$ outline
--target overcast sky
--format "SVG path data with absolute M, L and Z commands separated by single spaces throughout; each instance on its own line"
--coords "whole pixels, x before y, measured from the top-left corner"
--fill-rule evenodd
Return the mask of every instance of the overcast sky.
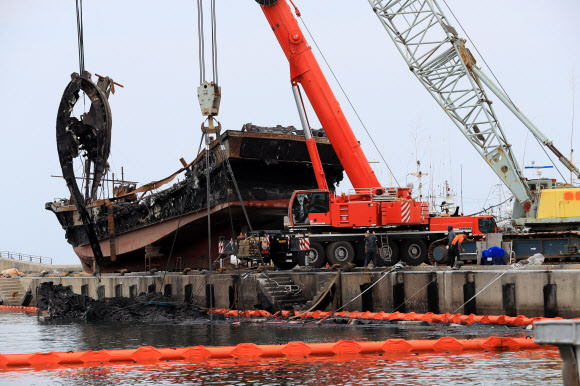
M 113 137 L 110 164 L 117 175 L 123 165 L 126 178 L 144 183 L 165 177 L 180 167 L 180 156 L 191 162 L 199 145 L 201 116 L 195 90 L 199 81 L 196 1 L 84 0 L 86 70 L 108 76 L 126 86 L 109 99 L 113 115 Z M 64 180 L 49 177 L 61 174 L 55 139 L 56 114 L 63 90 L 78 67 L 75 6 L 74 0 L 0 0 L 0 127 L 2 131 L 0 154 L 0 249 L 53 257 L 57 264 L 78 262 L 55 216 L 44 209 L 44 203 L 69 195 Z M 412 181 L 417 157 L 423 163 L 423 172 L 431 172 L 437 192 L 447 178 L 460 193 L 460 168 L 463 167 L 463 192 L 466 214 L 480 210 L 493 186 L 500 182 L 408 69 L 366 0 L 295 0 L 303 18 L 401 184 Z M 470 1 L 446 0 L 512 99 L 554 142 L 564 154 L 569 154 L 572 119 L 572 76 L 574 65 L 580 74 L 579 22 L 580 1 L 556 0 L 549 4 L 536 0 L 500 0 Z M 220 85 L 223 93 L 220 118 L 224 128 L 238 130 L 246 122 L 272 127 L 278 124 L 300 126 L 291 91 L 287 62 L 258 5 L 253 0 L 217 0 Z M 525 165 L 550 163 L 530 135 L 526 142 L 526 130 L 497 100 L 494 106 L 519 162 Z M 381 160 L 321 59 L 320 63 L 370 161 Z M 388 174 L 383 164 L 372 164 L 384 186 L 389 184 Z M 309 110 L 311 125 L 320 127 L 313 112 Z M 574 146 L 580 150 L 580 131 L 574 140 Z M 556 176 L 555 170 L 544 175 Z M 349 188 L 346 182 L 339 190 Z

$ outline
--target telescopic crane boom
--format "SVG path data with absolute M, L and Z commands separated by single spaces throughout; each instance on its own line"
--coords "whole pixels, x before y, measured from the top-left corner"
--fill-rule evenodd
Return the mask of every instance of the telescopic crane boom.
M 290 76 L 293 85 L 300 84 L 304 90 L 311 104 L 352 184 L 355 189 L 375 188 L 381 186 L 350 126 L 343 112 L 311 50 L 289 6 L 285 0 L 257 0 L 261 7 L 274 33 L 290 64 Z
M 261 7 L 290 65 L 290 77 L 308 148 L 319 187 L 319 191 L 299 191 L 294 193 L 289 208 L 289 217 L 292 225 L 326 227 L 332 228 L 373 227 L 401 225 L 425 226 L 428 221 L 427 203 L 413 202 L 409 188 L 383 188 L 371 167 L 342 110 L 298 24 L 286 0 L 255 0 Z M 354 194 L 335 196 L 327 187 L 319 157 L 304 111 L 302 99 L 299 92 L 298 85 L 302 86 L 322 126 L 355 190 Z

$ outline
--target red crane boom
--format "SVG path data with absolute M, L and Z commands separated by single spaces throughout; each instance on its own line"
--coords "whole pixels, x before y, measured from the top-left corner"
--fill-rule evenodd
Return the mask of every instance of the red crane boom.
M 272 29 L 290 64 L 290 74 L 292 83 L 296 82 L 301 84 L 311 104 L 352 184 L 355 189 L 363 189 L 376 188 L 381 186 L 349 124 L 321 69 L 316 60 L 289 6 L 285 0 L 275 1 L 266 1 L 258 1 Z M 319 171 L 315 170 L 316 175 L 320 175 Z

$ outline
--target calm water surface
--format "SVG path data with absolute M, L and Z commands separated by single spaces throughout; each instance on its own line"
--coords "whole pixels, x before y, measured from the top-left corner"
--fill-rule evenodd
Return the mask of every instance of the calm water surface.
M 90 368 L 78 367 L 67 369 L 21 369 L 14 371 L 0 371 L 0 385 L 136 385 L 175 384 L 266 385 L 334 384 L 355 385 L 363 384 L 438 385 L 494 385 L 509 384 L 520 385 L 561 384 L 561 360 L 557 352 L 530 351 L 513 353 L 475 353 L 455 355 L 369 356 L 352 358 L 299 361 L 277 359 L 256 361 L 219 360 L 193 364 L 179 361 L 158 363 L 147 365 L 110 365 Z M 258 344 L 283 344 L 293 341 L 316 342 L 332 342 L 340 340 L 385 340 L 391 338 L 420 339 L 436 339 L 443 336 L 452 336 L 458 338 L 480 338 L 492 335 L 519 337 L 531 336 L 532 332 L 521 328 L 483 325 L 436 328 L 432 326 L 408 325 L 353 326 L 339 325 L 242 323 L 238 325 L 222 323 L 215 324 L 163 325 L 90 324 L 75 322 L 47 323 L 33 315 L 14 313 L 0 313 L 0 354 L 38 352 L 135 348 L 140 346 L 179 347 L 200 345 L 215 346 L 252 342 Z

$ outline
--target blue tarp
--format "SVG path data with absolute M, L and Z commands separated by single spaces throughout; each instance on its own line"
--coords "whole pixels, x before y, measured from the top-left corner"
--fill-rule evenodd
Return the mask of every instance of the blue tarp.
M 483 265 L 507 265 L 505 257 L 505 250 L 501 248 L 494 246 L 482 252 L 482 256 L 481 263 Z

